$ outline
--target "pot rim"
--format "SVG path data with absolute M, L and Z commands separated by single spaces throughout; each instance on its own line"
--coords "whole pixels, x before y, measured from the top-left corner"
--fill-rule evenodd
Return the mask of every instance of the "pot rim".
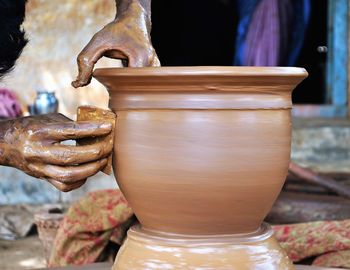
M 292 91 L 308 74 L 304 68 L 286 67 L 255 67 L 193 66 L 191 67 L 154 67 L 132 68 L 109 68 L 97 69 L 94 73 L 94 77 L 106 87 L 110 95 L 110 107 L 118 110 L 141 109 L 258 109 L 262 108 L 269 109 L 289 109 L 292 105 L 290 96 Z
M 133 68 L 129 67 L 115 68 L 99 68 L 94 71 L 93 76 L 96 77 L 135 77 L 143 76 L 141 77 L 160 76 L 172 76 L 201 77 L 206 76 L 215 77 L 217 76 L 224 77 L 228 76 L 231 77 L 298 77 L 301 79 L 306 78 L 308 75 L 307 71 L 303 68 L 295 67 L 263 67 L 241 66 L 170 66 L 165 67 L 145 67 Z

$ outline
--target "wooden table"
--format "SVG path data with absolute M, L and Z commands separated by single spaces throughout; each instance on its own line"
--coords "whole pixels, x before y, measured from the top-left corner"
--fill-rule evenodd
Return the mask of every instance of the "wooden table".
M 110 270 L 112 266 L 112 264 L 108 263 L 96 263 L 98 264 L 94 264 L 83 266 L 79 266 L 52 268 L 47 268 L 47 270 Z M 296 270 L 340 270 L 342 269 L 336 268 L 327 268 L 310 266 L 296 265 Z M 39 270 L 44 270 L 43 268 Z

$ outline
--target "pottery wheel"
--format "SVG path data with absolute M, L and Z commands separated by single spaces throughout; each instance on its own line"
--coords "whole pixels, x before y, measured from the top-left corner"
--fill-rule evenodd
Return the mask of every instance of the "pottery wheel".
M 246 234 L 226 235 L 195 236 L 167 234 L 144 230 L 138 227 L 134 227 L 129 230 L 127 239 L 118 254 L 113 270 L 120 270 L 169 269 L 195 269 L 218 270 L 237 269 L 242 270 L 249 269 L 290 270 L 294 268 L 287 256 L 277 242 L 270 227 L 264 222 L 261 227 L 255 232 Z

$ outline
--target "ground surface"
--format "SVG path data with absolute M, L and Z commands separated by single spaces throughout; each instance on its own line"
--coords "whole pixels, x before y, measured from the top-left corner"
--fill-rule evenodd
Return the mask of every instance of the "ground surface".
M 14 241 L 10 241 L 0 240 L 0 270 L 16 270 L 25 269 L 42 268 L 46 266 L 43 248 L 38 237 L 36 236 L 32 236 Z

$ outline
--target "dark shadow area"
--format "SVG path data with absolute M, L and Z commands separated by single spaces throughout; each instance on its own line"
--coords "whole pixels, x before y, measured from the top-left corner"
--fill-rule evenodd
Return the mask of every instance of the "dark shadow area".
M 298 60 L 296 66 L 304 67 L 309 72 L 309 77 L 296 88 L 293 93 L 293 103 L 325 104 L 326 100 L 326 63 L 327 53 L 318 51 L 320 46 L 327 46 L 327 0 L 311 0 L 311 5 L 312 3 L 310 22 L 309 26 L 307 30 L 303 46 Z
M 152 0 L 152 19 L 153 23 L 152 34 L 152 40 L 161 62 L 163 66 L 218 65 L 227 66 L 231 66 L 233 57 L 236 26 L 234 1 L 226 0 L 193 0 L 189 1 L 183 0 L 174 1 Z
M 234 0 L 193 0 L 189 1 L 183 0 L 174 1 L 152 0 L 152 19 L 153 23 L 152 34 L 152 41 L 163 66 L 187 66 L 208 65 L 231 66 L 235 49 L 235 40 L 237 24 L 237 18 Z M 293 92 L 293 103 L 325 104 L 326 89 L 325 85 L 326 69 L 326 53 L 319 52 L 318 47 L 327 45 L 327 0 L 312 0 L 312 5 L 310 22 L 300 56 L 296 66 L 305 67 L 309 73 L 309 77 Z

